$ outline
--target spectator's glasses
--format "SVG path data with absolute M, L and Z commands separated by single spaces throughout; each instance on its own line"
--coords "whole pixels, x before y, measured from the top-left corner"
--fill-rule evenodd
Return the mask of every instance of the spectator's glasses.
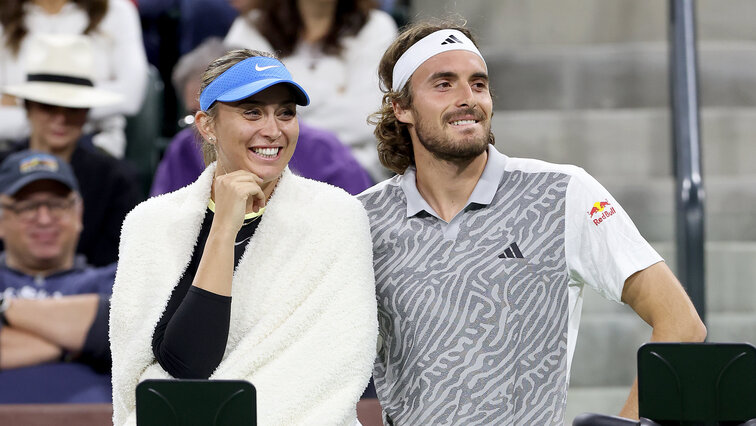
M 2 204 L 1 207 L 5 210 L 12 212 L 23 222 L 32 222 L 36 220 L 38 216 L 41 207 L 45 207 L 49 216 L 55 220 L 61 219 L 65 214 L 69 212 L 76 202 L 76 197 L 72 195 L 66 198 L 54 198 L 43 200 L 22 201 L 9 204 Z

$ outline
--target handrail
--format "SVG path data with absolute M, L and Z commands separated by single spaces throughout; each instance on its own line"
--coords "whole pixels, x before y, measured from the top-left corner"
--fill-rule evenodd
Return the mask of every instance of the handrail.
M 687 291 L 701 319 L 705 322 L 704 229 L 704 204 L 705 194 L 702 181 L 696 44 L 694 0 L 669 0 L 670 11 L 669 15 L 671 115 L 674 152 L 674 167 L 676 179 L 676 233 L 677 275 Z

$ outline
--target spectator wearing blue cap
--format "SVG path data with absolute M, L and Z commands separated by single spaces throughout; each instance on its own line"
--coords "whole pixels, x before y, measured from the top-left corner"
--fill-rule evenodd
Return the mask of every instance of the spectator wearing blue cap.
M 115 266 L 96 268 L 88 265 L 83 256 L 76 255 L 75 249 L 82 227 L 82 203 L 75 177 L 69 165 L 53 155 L 32 151 L 23 151 L 11 155 L 0 165 L 0 236 L 5 244 L 5 250 L 0 256 L 0 385 L 0 403 L 110 402 L 110 355 L 107 331 L 109 300 L 115 275 Z
M 259 424 L 353 424 L 356 420 L 356 405 L 370 377 L 377 335 L 377 316 L 367 215 L 358 201 L 340 188 L 294 175 L 287 167 L 296 147 L 299 132 L 297 106 L 307 106 L 309 97 L 280 61 L 268 54 L 249 50 L 234 50 L 212 62 L 202 77 L 200 107 L 194 118 L 203 140 L 206 169 L 194 183 L 177 191 L 148 199 L 127 216 L 122 231 L 119 264 L 112 302 L 110 334 L 113 357 L 113 401 L 115 425 L 135 424 L 135 386 L 148 378 L 243 379 L 252 382 L 257 390 Z

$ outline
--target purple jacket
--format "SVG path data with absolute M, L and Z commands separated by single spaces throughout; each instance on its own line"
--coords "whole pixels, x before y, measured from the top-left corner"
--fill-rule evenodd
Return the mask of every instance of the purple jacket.
M 354 196 L 373 185 L 371 178 L 355 159 L 348 148 L 332 133 L 300 123 L 300 131 L 296 149 L 289 164 L 293 172 L 304 177 L 328 183 L 342 188 Z M 172 140 L 157 168 L 150 193 L 153 196 L 173 191 L 194 182 L 205 168 L 201 152 L 199 139 L 191 127 L 179 132 Z

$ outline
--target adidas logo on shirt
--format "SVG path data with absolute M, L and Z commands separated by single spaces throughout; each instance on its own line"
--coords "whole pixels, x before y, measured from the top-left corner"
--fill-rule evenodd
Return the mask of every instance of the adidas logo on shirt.
M 512 259 L 517 258 L 524 258 L 519 248 L 516 243 L 513 242 L 509 247 L 505 249 L 504 253 L 500 254 L 498 257 L 503 259 L 506 258 Z
M 445 39 L 445 41 L 440 44 L 442 45 L 458 43 L 464 43 L 456 37 L 453 34 L 451 35 Z

